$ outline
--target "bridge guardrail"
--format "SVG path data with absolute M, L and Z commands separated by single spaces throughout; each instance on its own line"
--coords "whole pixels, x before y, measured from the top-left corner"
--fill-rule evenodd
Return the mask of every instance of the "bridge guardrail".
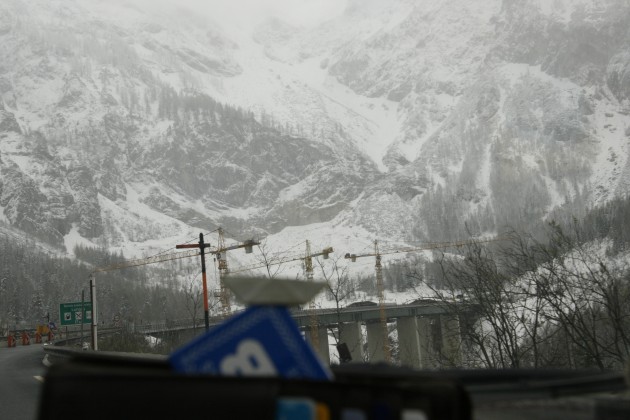
M 349 322 L 371 322 L 380 319 L 380 308 L 376 306 L 358 306 L 352 307 L 348 306 L 343 308 L 291 309 L 290 312 L 300 327 L 305 327 L 311 324 L 310 317 L 314 314 L 323 319 L 324 323 Z M 449 305 L 439 301 L 429 302 L 398 304 L 388 303 L 384 305 L 388 318 L 394 318 L 414 316 L 430 316 L 441 315 L 449 312 Z M 131 330 L 136 333 L 151 334 L 193 328 L 193 321 L 189 318 L 154 324 L 135 325 Z M 223 319 L 221 315 L 210 318 L 210 326 L 218 325 Z M 470 309 L 474 308 L 475 304 L 470 302 L 452 302 Z M 196 320 L 196 328 L 204 328 L 204 320 Z
M 57 363 L 62 360 L 68 359 L 75 354 L 80 353 L 84 350 L 79 350 L 74 348 L 70 348 L 65 346 L 56 346 L 52 344 L 45 344 L 43 347 L 44 353 L 45 351 L 44 364 L 47 366 Z

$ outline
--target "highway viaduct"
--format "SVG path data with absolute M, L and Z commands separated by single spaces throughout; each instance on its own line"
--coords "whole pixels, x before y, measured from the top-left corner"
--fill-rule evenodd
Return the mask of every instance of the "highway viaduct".
M 477 318 L 477 307 L 473 304 L 461 302 L 445 302 L 425 300 L 413 303 L 399 305 L 385 304 L 383 308 L 388 328 L 387 338 L 381 324 L 381 310 L 378 305 L 369 303 L 364 306 L 350 306 L 342 308 L 330 308 L 310 310 L 291 309 L 292 316 L 304 334 L 306 339 L 311 342 L 323 361 L 330 363 L 330 346 L 329 337 L 333 336 L 337 344 L 345 343 L 352 361 L 365 362 L 378 362 L 387 360 L 386 350 L 391 348 L 391 335 L 398 335 L 397 357 L 401 365 L 419 368 L 436 368 L 442 366 L 455 366 L 461 364 L 462 350 L 462 331 L 466 328 L 471 328 Z M 159 337 L 176 332 L 191 339 L 203 329 L 203 321 L 199 321 L 194 329 L 191 320 L 132 327 L 134 332 Z M 217 325 L 222 321 L 221 317 L 211 318 L 211 325 Z

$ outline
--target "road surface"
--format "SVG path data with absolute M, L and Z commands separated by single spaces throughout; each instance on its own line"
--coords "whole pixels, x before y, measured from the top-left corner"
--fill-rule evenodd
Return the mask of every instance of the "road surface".
M 19 346 L 12 348 L 0 347 L 0 419 L 20 419 L 33 420 L 37 419 L 39 397 L 41 390 L 43 377 L 46 369 L 42 362 L 44 355 L 41 344 L 32 344 L 28 346 L 17 345 Z

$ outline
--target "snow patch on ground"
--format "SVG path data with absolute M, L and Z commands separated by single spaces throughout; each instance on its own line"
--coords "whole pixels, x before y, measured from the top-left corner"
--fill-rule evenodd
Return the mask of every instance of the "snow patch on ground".
M 300 127 L 306 136 L 325 143 L 334 139 L 338 134 L 338 126 L 343 127 L 344 132 L 351 133 L 352 141 L 383 170 L 382 158 L 388 147 L 395 139 L 400 131 L 396 103 L 382 98 L 368 98 L 357 94 L 327 75 L 327 71 L 320 66 L 322 58 L 317 57 L 293 63 L 280 62 L 269 58 L 264 52 L 264 48 L 256 43 L 236 52 L 237 60 L 243 68 L 242 74 L 222 81 L 220 88 L 209 92 L 221 100 L 252 110 L 259 117 L 264 113 L 270 116 L 281 126 L 288 124 L 295 128 Z
M 533 5 L 544 15 L 562 23 L 568 23 L 572 20 L 573 14 L 577 11 L 582 10 L 589 15 L 598 14 L 604 10 L 605 6 L 597 0 L 531 0 Z
M 6 223 L 9 224 L 10 222 L 8 218 L 6 216 L 4 212 L 5 208 L 6 207 L 0 206 L 0 222 Z
M 147 334 L 144 338 L 149 346 L 154 347 L 158 346 L 162 341 L 160 338 L 155 337 L 148 335 Z
M 476 188 L 483 191 L 483 198 L 479 206 L 483 206 L 490 201 L 491 195 L 490 181 L 491 177 L 491 149 L 492 145 L 488 144 L 485 148 L 483 156 L 483 162 L 476 180 Z
M 534 66 L 522 63 L 506 63 L 501 66 L 498 71 L 503 77 L 513 85 L 526 77 L 534 78 L 546 83 L 553 85 L 558 91 L 562 91 L 566 93 L 565 97 L 568 103 L 571 104 L 575 101 L 569 101 L 570 98 L 576 98 L 576 92 L 580 92 L 582 88 L 578 85 L 566 78 L 561 78 L 549 75 L 542 70 L 540 65 Z
M 548 192 L 550 197 L 550 203 L 547 209 L 549 212 L 555 208 L 559 208 L 565 202 L 568 197 L 563 196 L 558 192 L 557 184 L 554 180 L 547 176 L 541 175 L 545 183 Z
M 618 104 L 603 100 L 597 102 L 595 114 L 590 117 L 591 123 L 595 128 L 594 139 L 601 146 L 592 168 L 593 174 L 592 178 L 596 196 L 596 203 L 600 204 L 610 200 L 614 197 L 630 154 L 630 141 L 626 133 L 627 129 L 630 125 L 630 117 L 624 113 L 620 113 L 620 108 Z
M 89 240 L 81 236 L 76 225 L 74 225 L 68 234 L 65 235 L 63 239 L 66 251 L 69 255 L 74 255 L 74 248 L 79 245 L 91 248 L 98 248 L 98 246 Z
M 107 247 L 116 251 L 120 251 L 128 258 L 142 258 L 157 252 L 168 250 L 175 252 L 175 244 L 183 243 L 195 236 L 192 228 L 179 221 L 154 210 L 139 201 L 137 192 L 131 185 L 127 185 L 127 200 L 120 203 L 115 203 L 99 194 L 99 204 L 102 210 L 102 215 L 105 227 L 110 227 L 110 231 L 106 235 L 112 239 L 112 243 Z
M 30 156 L 14 154 L 9 156 L 9 159 L 15 163 L 19 167 L 21 172 L 28 174 L 32 173 L 34 165 L 38 166 Z
M 387 170 L 383 164 L 382 159 L 389 147 L 400 135 L 402 126 L 398 112 L 398 103 L 382 98 L 369 98 L 357 94 L 338 82 L 335 78 L 329 77 L 321 87 L 322 94 L 326 100 L 326 106 L 331 115 L 339 115 L 344 117 L 340 122 L 347 129 L 356 134 L 355 140 L 358 148 L 366 153 L 377 165 L 382 172 Z M 418 148 L 414 147 L 404 153 L 410 161 L 416 156 Z M 342 113 L 338 112 L 340 109 L 346 111 Z

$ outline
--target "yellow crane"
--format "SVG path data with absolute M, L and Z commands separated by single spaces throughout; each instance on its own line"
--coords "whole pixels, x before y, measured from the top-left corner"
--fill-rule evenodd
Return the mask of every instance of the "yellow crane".
M 316 253 L 312 253 L 311 250 L 310 241 L 306 239 L 306 246 L 305 255 L 286 259 L 279 261 L 268 262 L 264 264 L 260 264 L 239 269 L 235 272 L 247 271 L 259 268 L 264 268 L 272 265 L 276 265 L 300 260 L 303 261 L 305 276 L 308 282 L 314 280 L 314 274 L 313 259 L 321 255 L 325 259 L 329 259 L 329 254 L 333 253 L 333 247 L 327 247 Z M 317 348 L 319 344 L 319 341 L 317 317 L 314 310 L 315 306 L 313 299 L 309 304 L 309 309 L 311 309 L 311 329 L 310 333 L 311 341 L 314 347 Z
M 270 266 L 283 264 L 295 261 L 303 261 L 306 280 L 312 281 L 314 276 L 313 271 L 313 258 L 320 256 L 323 256 L 324 259 L 328 259 L 330 254 L 334 252 L 332 247 L 328 247 L 317 253 L 310 253 L 310 245 L 307 240 L 307 250 L 304 256 L 290 257 L 276 261 L 270 261 L 263 263 L 259 263 L 248 266 L 241 267 L 230 272 L 235 273 L 249 271 Z
M 226 316 L 231 312 L 230 303 L 229 292 L 224 284 L 224 280 L 229 272 L 226 255 L 227 251 L 241 248 L 245 248 L 246 253 L 252 253 L 254 244 L 258 246 L 259 242 L 252 240 L 248 240 L 244 242 L 238 243 L 228 246 L 225 245 L 225 239 L 223 229 L 219 227 L 218 232 L 218 244 L 216 249 L 209 251 L 210 255 L 214 253 L 218 262 L 220 290 L 219 296 L 224 316 Z M 206 275 L 205 254 L 205 248 L 209 248 L 210 244 L 204 242 L 203 234 L 200 233 L 198 244 L 185 244 L 177 245 L 176 248 L 199 248 L 198 255 L 201 255 L 201 266 L 203 286 L 204 307 L 206 330 L 209 328 L 209 319 L 208 296 Z
M 226 287 L 224 281 L 229 272 L 227 257 L 227 251 L 244 248 L 246 253 L 249 254 L 253 252 L 253 246 L 261 244 L 253 239 L 231 245 L 227 246 L 226 247 L 223 229 L 219 228 L 218 231 L 218 242 L 217 249 L 210 251 L 211 254 L 215 254 L 219 272 L 220 291 L 219 295 L 223 313 L 226 317 L 231 311 L 230 296 L 229 291 Z
M 96 297 L 95 293 L 96 285 L 95 273 L 106 272 L 126 268 L 142 266 L 157 263 L 194 257 L 201 256 L 204 294 L 204 304 L 206 329 L 209 329 L 209 312 L 208 305 L 207 286 L 205 276 L 205 249 L 211 246 L 203 241 L 203 234 L 200 233 L 200 241 L 196 244 L 184 244 L 175 246 L 177 249 L 186 248 L 192 248 L 187 251 L 165 254 L 160 254 L 150 257 L 123 261 L 105 266 L 96 267 L 91 273 L 91 288 L 93 292 L 93 348 L 97 351 L 97 326 Z M 217 248 L 209 251 L 210 254 L 215 254 L 217 259 L 220 276 L 221 289 L 220 296 L 224 315 L 230 312 L 229 294 L 222 281 L 229 272 L 226 256 L 226 252 L 235 249 L 244 248 L 246 253 L 253 253 L 253 246 L 261 244 L 254 240 L 247 240 L 243 242 L 226 246 L 223 229 L 218 228 L 218 244 Z M 328 254 L 333 252 L 332 248 L 326 248 L 322 252 L 309 256 L 313 257 L 321 255 L 328 259 Z M 307 256 L 297 259 L 304 259 L 307 265 L 310 266 L 310 277 L 312 280 L 312 260 Z M 242 269 L 236 271 L 246 271 Z
M 207 287 L 205 264 L 205 255 L 206 249 L 212 246 L 208 243 L 204 243 L 203 234 L 199 234 L 199 243 L 177 245 L 176 249 L 191 248 L 190 250 L 176 253 L 161 254 L 145 258 L 123 261 L 106 266 L 97 267 L 91 272 L 92 281 L 95 289 L 95 281 L 94 274 L 100 272 L 104 272 L 133 267 L 141 266 L 168 261 L 201 256 L 205 323 L 207 331 L 209 328 L 209 311 Z M 249 240 L 231 245 L 226 246 L 223 230 L 219 227 L 218 232 L 218 245 L 216 249 L 209 250 L 208 253 L 216 255 L 219 267 L 221 292 L 220 296 L 223 312 L 226 316 L 230 312 L 229 291 L 225 288 L 223 280 L 228 273 L 228 266 L 226 256 L 226 252 L 234 249 L 245 248 L 246 253 L 252 253 L 254 245 L 261 243 L 254 240 Z
M 384 302 L 384 290 L 381 259 L 383 255 L 388 255 L 400 253 L 405 253 L 416 252 L 434 249 L 440 249 L 465 246 L 468 245 L 498 241 L 507 239 L 502 237 L 485 239 L 459 241 L 451 242 L 429 243 L 422 246 L 414 247 L 407 247 L 380 252 L 377 239 L 373 243 L 375 252 L 363 254 L 354 254 L 346 253 L 344 258 L 349 260 L 355 262 L 357 258 L 368 257 L 375 257 L 375 271 L 377 291 L 379 302 L 380 320 L 382 332 L 384 338 L 383 345 L 384 358 L 386 362 L 391 362 L 391 353 L 389 345 L 387 323 Z
M 313 262 L 313 258 L 322 255 L 324 259 L 328 259 L 330 253 L 334 252 L 332 247 L 325 248 L 322 252 L 316 254 L 312 254 L 309 240 L 306 240 L 306 248 L 304 260 L 304 267 L 307 281 L 313 281 L 314 277 Z M 311 311 L 311 329 L 310 333 L 312 345 L 317 349 L 319 346 L 319 337 L 317 317 L 314 310 L 315 308 L 315 303 L 313 299 L 309 303 L 309 308 Z
M 233 271 L 234 273 L 248 271 L 256 269 L 263 268 L 274 265 L 278 265 L 296 261 L 303 261 L 305 276 L 308 281 L 313 281 L 314 277 L 313 259 L 322 255 L 324 259 L 328 259 L 330 254 L 334 252 L 333 247 L 327 247 L 316 253 L 312 253 L 310 243 L 307 239 L 306 241 L 306 250 L 304 256 L 289 257 L 289 258 L 276 261 L 272 261 L 239 268 L 238 270 Z M 313 307 L 314 303 L 311 301 L 310 305 Z

